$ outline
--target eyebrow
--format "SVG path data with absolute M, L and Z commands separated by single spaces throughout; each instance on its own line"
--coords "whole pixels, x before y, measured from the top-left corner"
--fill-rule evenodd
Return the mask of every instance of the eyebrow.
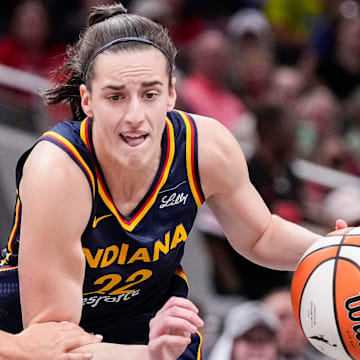
M 150 87 L 157 85 L 163 86 L 164 85 L 161 81 L 155 80 L 153 81 L 145 82 L 141 83 L 141 87 L 145 88 Z M 106 89 L 115 90 L 123 90 L 125 89 L 125 85 L 107 85 L 103 87 L 102 86 L 101 90 L 108 90 Z

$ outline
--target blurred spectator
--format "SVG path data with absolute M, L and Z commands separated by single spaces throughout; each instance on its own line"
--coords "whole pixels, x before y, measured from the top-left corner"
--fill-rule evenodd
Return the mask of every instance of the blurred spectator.
M 227 89 L 226 84 L 226 70 L 229 63 L 229 50 L 227 41 L 223 33 L 217 30 L 206 30 L 194 41 L 194 45 L 191 50 L 188 56 L 190 61 L 190 73 L 183 81 L 178 90 L 181 102 L 191 111 L 206 116 L 214 117 L 230 129 L 233 129 L 234 125 L 245 112 L 246 110 L 242 102 Z
M 316 350 L 305 337 L 295 319 L 292 308 L 290 289 L 287 287 L 275 289 L 264 297 L 263 302 L 278 318 L 279 324 L 277 335 L 278 348 L 281 356 L 281 360 L 325 360 L 329 358 Z
M 344 135 L 344 140 L 346 144 L 350 150 L 356 157 L 358 162 L 360 162 L 360 87 L 354 91 L 347 101 L 345 105 L 346 123 L 346 127 Z
M 226 26 L 232 45 L 232 57 L 230 65 L 231 73 L 230 81 L 231 87 L 237 95 L 239 95 L 249 108 L 252 109 L 264 100 L 269 83 L 269 79 L 273 68 L 273 45 L 274 39 L 270 25 L 263 13 L 259 10 L 250 8 L 246 8 L 238 11 L 233 15 L 229 19 Z
M 323 213 L 322 214 L 324 222 L 329 230 L 333 230 L 333 225 L 336 220 L 340 218 L 345 220 L 349 226 L 360 226 L 360 190 L 357 186 L 353 185 L 348 185 L 346 186 L 341 186 L 331 191 L 326 195 L 322 204 Z
M 353 153 L 349 151 L 344 142 L 338 135 L 324 139 L 319 145 L 313 160 L 316 164 L 344 173 L 358 176 L 360 170 L 359 165 Z M 330 190 L 329 186 L 321 183 L 321 178 L 319 178 L 320 183 L 306 182 L 304 199 L 312 208 L 314 212 L 317 211 L 313 216 L 318 217 L 318 223 L 323 223 L 322 210 L 324 206 L 324 201 Z M 324 225 L 329 225 L 326 221 Z M 334 223 L 332 223 L 332 229 Z
M 295 65 L 300 58 L 309 38 L 312 24 L 317 16 L 321 14 L 324 10 L 323 1 L 315 0 L 267 0 L 264 6 L 264 10 L 273 28 L 276 35 L 276 59 L 280 64 L 289 65 Z
M 354 175 L 359 175 L 359 166 L 353 154 L 347 147 L 342 139 L 334 136 L 335 137 L 329 137 L 322 142 L 319 146 L 318 150 L 314 159 L 317 164 L 321 165 L 346 173 Z
M 270 80 L 269 87 L 267 92 L 266 101 L 271 104 L 282 107 L 284 109 L 289 112 L 295 111 L 293 110 L 299 98 L 303 92 L 305 86 L 303 77 L 299 69 L 295 67 L 285 66 L 277 66 L 273 71 L 271 75 Z
M 291 164 L 295 154 L 295 124 L 293 119 L 280 106 L 263 104 L 256 109 L 255 114 L 257 125 L 256 129 L 259 139 L 259 145 L 253 157 L 249 159 L 248 164 L 250 179 L 272 212 L 283 207 L 279 204 L 287 205 L 287 209 L 292 208 L 292 211 L 287 211 L 288 216 L 288 220 L 298 223 L 302 221 L 301 208 L 302 183 L 296 178 L 291 168 Z
M 9 35 L 0 38 L 0 62 L 6 65 L 43 76 L 48 77 L 51 71 L 58 67 L 64 59 L 65 47 L 60 44 L 54 43 L 52 37 L 51 20 L 47 7 L 39 0 L 23 0 L 14 11 L 11 21 L 11 30 Z
M 240 99 L 230 91 L 226 81 L 228 65 L 230 60 L 229 55 L 229 45 L 227 40 L 223 33 L 218 30 L 209 29 L 203 32 L 194 41 L 194 45 L 188 55 L 190 62 L 190 72 L 177 87 L 178 91 L 178 102 L 181 107 L 198 114 L 215 118 L 228 128 L 236 136 L 243 147 L 244 152 L 248 153 L 252 151 L 254 136 L 253 119 Z
M 322 0 L 324 4 L 324 12 L 317 17 L 312 25 L 308 43 L 300 61 L 300 66 L 306 82 L 310 87 L 316 85 L 315 67 L 319 59 L 324 59 L 332 53 L 334 49 L 336 28 L 338 23 L 343 15 L 341 10 L 344 4 L 352 0 Z
M 11 18 L 11 28 L 9 34 L 5 35 L 0 38 L 0 63 L 24 71 L 46 78 L 50 78 L 50 74 L 54 70 L 64 61 L 65 51 L 65 46 L 54 42 L 52 36 L 53 32 L 51 27 L 52 23 L 47 7 L 39 0 L 23 0 L 15 9 Z M 29 93 L 15 90 L 2 86 L 0 90 L 1 101 L 5 104 L 6 115 L 0 120 L 13 126 L 25 128 L 26 130 L 37 131 L 42 131 L 43 121 L 39 120 L 43 115 L 40 103 L 40 98 Z M 34 84 L 34 91 L 38 90 Z M 45 128 L 48 124 L 46 119 L 46 121 Z
M 341 116 L 341 108 L 337 98 L 326 86 L 317 86 L 302 94 L 294 108 L 298 118 L 297 143 L 299 153 L 304 157 L 312 160 L 318 150 L 318 148 L 325 139 L 329 137 L 336 136 L 340 133 L 343 126 L 343 120 Z
M 342 99 L 346 99 L 360 84 L 360 14 L 356 16 L 350 17 L 343 17 L 336 27 L 335 40 L 333 49 L 334 50 L 319 59 L 316 69 L 316 74 L 321 81 L 333 91 L 335 95 Z
M 230 16 L 226 24 L 227 32 L 237 43 L 237 45 L 240 50 L 254 47 L 261 46 L 272 50 L 274 40 L 274 36 L 269 22 L 261 10 L 253 8 L 245 8 L 239 10 Z
M 223 331 L 209 356 L 209 360 L 275 360 L 279 359 L 276 338 L 276 334 L 278 327 L 278 323 L 275 315 L 265 307 L 261 302 L 254 301 L 242 303 L 231 310 L 226 317 Z

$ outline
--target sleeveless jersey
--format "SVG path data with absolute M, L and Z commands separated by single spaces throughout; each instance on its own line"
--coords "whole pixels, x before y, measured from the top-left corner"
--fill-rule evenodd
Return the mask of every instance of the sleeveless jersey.
M 160 164 L 152 184 L 148 192 L 129 216 L 123 216 L 115 206 L 95 154 L 92 139 L 92 118 L 86 118 L 83 122 L 69 121 L 60 123 L 41 136 L 38 141 L 50 141 L 65 151 L 84 173 L 89 183 L 93 199 L 93 204 L 91 216 L 81 238 L 86 264 L 85 276 L 83 286 L 83 310 L 80 325 L 88 331 L 103 334 L 105 341 L 127 344 L 143 344 L 148 342 L 149 321 L 170 296 L 187 296 L 188 289 L 186 276 L 180 264 L 187 238 L 194 222 L 198 207 L 202 204 L 204 198 L 199 179 L 197 145 L 197 130 L 194 122 L 189 114 L 178 111 L 170 111 L 167 116 L 161 144 L 162 148 Z M 14 222 L 7 247 L 3 250 L 0 271 L 0 307 L 15 317 L 19 311 L 17 277 L 17 254 L 20 235 L 21 201 L 18 194 L 15 209 Z M 17 189 L 20 182 L 24 163 L 31 149 L 21 157 L 17 166 Z M 1 293 L 6 290 L 2 283 L 11 283 L 11 291 L 7 291 L 7 301 L 3 301 Z

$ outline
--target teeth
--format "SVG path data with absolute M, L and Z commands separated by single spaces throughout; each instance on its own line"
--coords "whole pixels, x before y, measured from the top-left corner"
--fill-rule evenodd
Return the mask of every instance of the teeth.
M 134 135 L 126 134 L 123 136 L 131 138 L 139 138 L 143 136 L 144 135 Z

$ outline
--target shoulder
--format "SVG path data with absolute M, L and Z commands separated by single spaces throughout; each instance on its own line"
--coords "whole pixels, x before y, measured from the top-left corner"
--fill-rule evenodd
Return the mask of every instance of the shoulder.
M 80 169 L 72 159 L 63 151 L 55 145 L 47 141 L 40 141 L 33 149 L 26 160 L 24 165 L 22 177 L 19 186 L 19 194 L 23 205 L 23 209 L 31 209 L 32 216 L 42 219 L 47 217 L 51 219 L 51 223 L 59 225 L 59 220 L 64 228 L 66 223 L 67 228 L 78 229 L 79 233 L 83 231 L 88 221 L 91 212 L 92 204 L 92 194 L 86 178 Z
M 191 114 L 196 124 L 198 131 L 198 141 L 199 167 L 201 183 L 206 197 L 212 196 L 218 192 L 235 187 L 238 182 L 243 178 L 248 176 L 246 163 L 244 155 L 236 139 L 228 129 L 215 119 L 198 115 Z
M 49 141 L 40 141 L 33 148 L 25 162 L 23 170 L 23 178 L 27 181 L 31 182 L 33 186 L 42 186 L 46 185 L 46 188 L 56 189 L 56 187 L 62 187 L 66 188 L 70 184 L 74 187 L 83 186 L 85 183 L 87 188 L 88 187 L 86 179 L 79 167 L 69 156 L 69 155 L 60 148 Z

